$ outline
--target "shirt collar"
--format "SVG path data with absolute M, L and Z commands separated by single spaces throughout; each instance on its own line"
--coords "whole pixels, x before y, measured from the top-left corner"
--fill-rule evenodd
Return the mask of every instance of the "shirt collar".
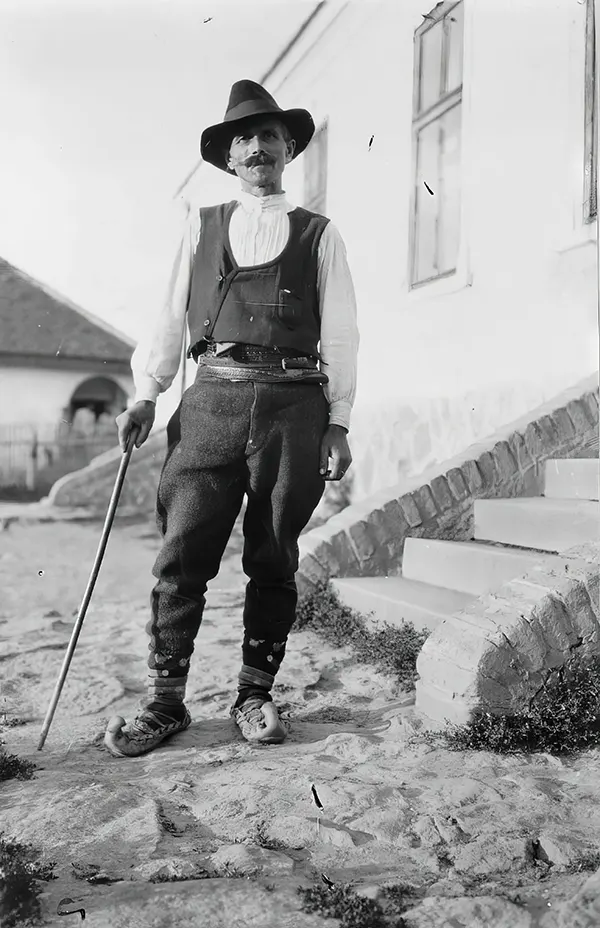
M 285 193 L 269 195 L 262 197 L 257 197 L 244 191 L 240 191 L 237 198 L 239 202 L 246 211 L 250 213 L 261 213 L 265 211 L 275 211 L 290 212 L 294 208 L 287 197 Z

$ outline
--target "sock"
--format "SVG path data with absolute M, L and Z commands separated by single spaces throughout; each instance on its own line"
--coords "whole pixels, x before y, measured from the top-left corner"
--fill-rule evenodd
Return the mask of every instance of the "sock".
M 168 717 L 176 721 L 181 721 L 185 716 L 185 708 L 184 703 L 180 700 L 174 700 L 170 697 L 164 697 L 154 697 L 151 702 L 148 702 L 145 707 L 151 711 Z
M 175 721 L 182 721 L 186 712 L 184 701 L 187 679 L 186 677 L 167 677 L 159 676 L 156 670 L 149 669 L 148 698 L 144 707 L 150 710 Z
M 250 696 L 260 696 L 266 702 L 271 702 L 272 698 L 270 692 L 267 690 L 255 685 L 256 686 L 243 686 L 238 688 L 238 696 L 235 703 L 235 708 L 239 708 Z

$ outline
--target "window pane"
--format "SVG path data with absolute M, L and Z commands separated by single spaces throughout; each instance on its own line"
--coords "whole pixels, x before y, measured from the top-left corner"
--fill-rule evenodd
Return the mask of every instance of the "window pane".
M 446 91 L 449 92 L 459 87 L 462 83 L 463 59 L 464 5 L 461 3 L 451 10 L 446 20 L 447 26 L 447 37 L 448 47 L 447 52 L 448 66 Z
M 418 134 L 417 153 L 417 181 L 415 201 L 416 209 L 414 233 L 413 284 L 456 270 L 460 230 L 460 142 L 461 106 L 457 105 L 423 128 Z
M 415 252 L 414 257 L 413 283 L 437 276 L 437 226 L 438 222 L 439 186 L 438 182 L 440 121 L 436 120 L 419 130 L 417 146 L 417 164 L 414 243 Z M 428 190 L 425 184 L 433 191 L 433 196 Z
M 457 105 L 440 118 L 440 157 L 438 241 L 439 258 L 438 263 L 438 273 L 445 273 L 456 269 L 460 228 L 460 148 L 461 106 Z
M 441 73 L 442 51 L 443 25 L 441 21 L 422 34 L 420 41 L 420 78 L 419 111 L 426 109 L 437 101 L 441 94 Z

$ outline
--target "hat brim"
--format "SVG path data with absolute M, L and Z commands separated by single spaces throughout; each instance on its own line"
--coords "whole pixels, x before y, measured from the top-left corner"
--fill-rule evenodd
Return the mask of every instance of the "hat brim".
M 237 131 L 245 122 L 255 119 L 260 116 L 270 117 L 278 120 L 285 124 L 295 142 L 295 147 L 292 160 L 304 151 L 308 145 L 315 131 L 315 125 L 312 117 L 308 111 L 303 109 L 291 109 L 275 111 L 270 110 L 245 116 L 235 120 L 227 121 L 206 128 L 202 133 L 200 147 L 202 158 L 209 163 L 227 173 L 235 175 L 234 171 L 227 167 L 226 152 Z

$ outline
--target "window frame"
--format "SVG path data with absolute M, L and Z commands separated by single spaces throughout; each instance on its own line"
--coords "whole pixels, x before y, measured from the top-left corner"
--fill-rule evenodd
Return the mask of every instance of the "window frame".
M 424 17 L 424 21 L 415 29 L 413 43 L 414 50 L 413 63 L 413 109 L 411 129 L 412 135 L 412 165 L 409 241 L 409 266 L 408 271 L 409 291 L 414 291 L 433 283 L 457 275 L 460 263 L 460 241 L 457 245 L 457 255 L 454 268 L 416 281 L 417 241 L 417 187 L 419 134 L 424 128 L 440 118 L 456 106 L 462 106 L 463 102 L 466 5 L 464 0 L 442 0 Z M 442 42 L 440 77 L 440 95 L 438 99 L 423 110 L 419 110 L 421 92 L 422 36 L 439 22 L 448 19 L 453 9 L 463 5 L 463 54 L 461 83 L 450 91 L 441 92 L 447 80 L 449 57 L 449 44 L 446 38 Z M 463 134 L 461 121 L 461 144 Z M 445 34 L 447 29 L 443 26 Z
M 597 97 L 598 87 L 596 71 L 598 64 L 598 51 L 596 47 L 595 5 L 594 0 L 586 0 L 585 40 L 584 127 L 584 184 L 583 215 L 584 223 L 588 224 L 597 221 L 598 215 L 598 103 Z

